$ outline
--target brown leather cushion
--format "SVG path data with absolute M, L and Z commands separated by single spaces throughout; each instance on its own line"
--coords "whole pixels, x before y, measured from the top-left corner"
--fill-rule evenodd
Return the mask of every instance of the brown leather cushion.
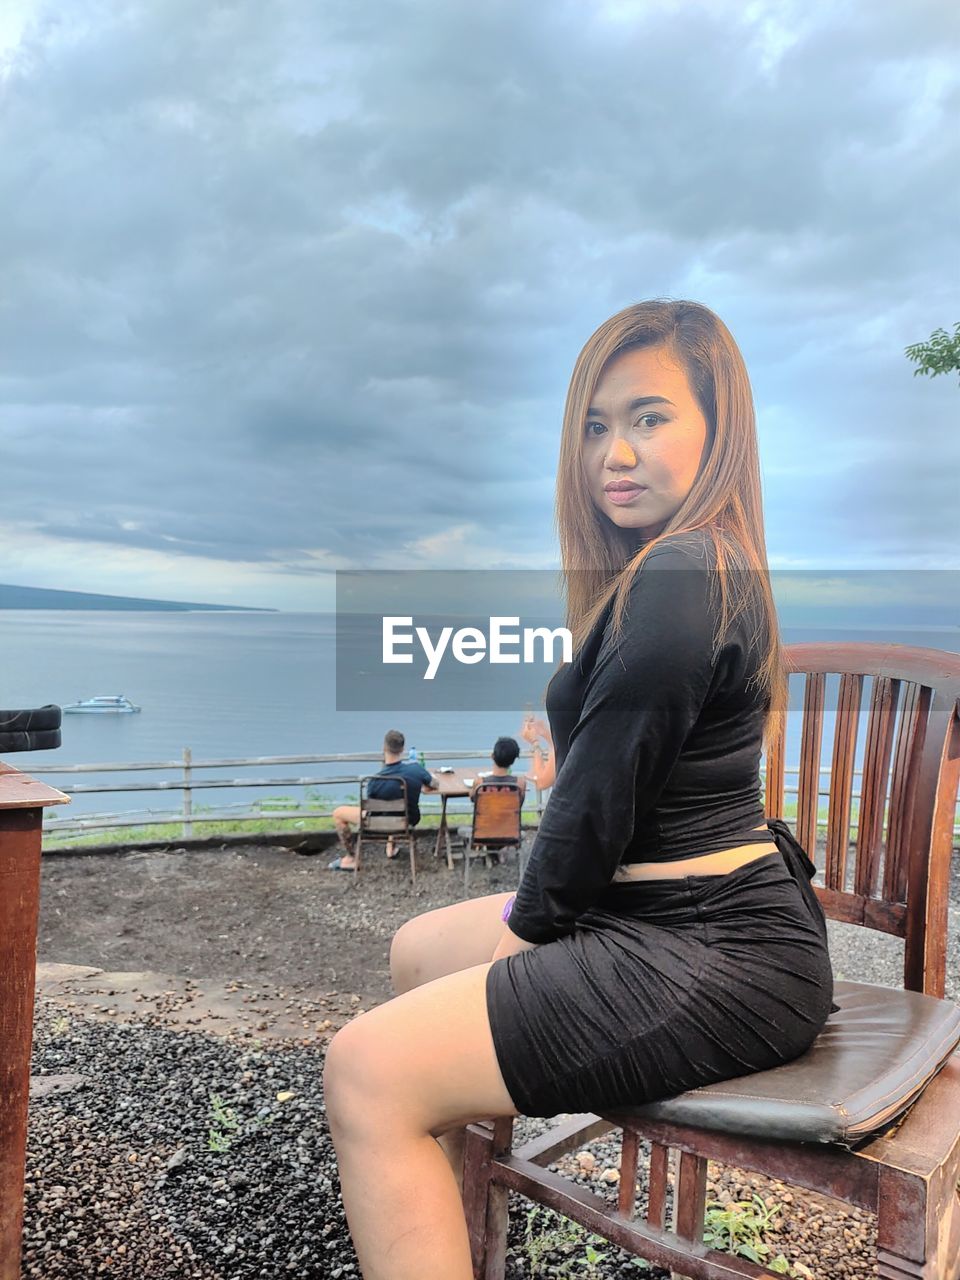
M 913 992 L 839 980 L 834 986 L 837 1006 L 807 1054 L 782 1067 L 700 1088 L 673 1098 L 616 1114 L 623 1120 L 628 1115 L 712 1130 L 793 1141 L 854 1143 L 891 1121 L 911 1104 L 960 1043 L 960 1010 L 953 1003 Z

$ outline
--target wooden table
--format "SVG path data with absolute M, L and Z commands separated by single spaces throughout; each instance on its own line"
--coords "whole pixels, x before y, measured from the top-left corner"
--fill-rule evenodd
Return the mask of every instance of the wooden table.
M 431 771 L 440 784 L 439 793 L 441 800 L 441 818 L 434 851 L 435 857 L 439 857 L 443 845 L 448 868 L 453 869 L 452 851 L 449 828 L 447 821 L 447 803 L 449 799 L 468 796 L 473 785 L 480 780 L 478 768 L 455 768 L 452 773 L 439 773 L 435 767 Z M 470 786 L 465 782 L 467 778 L 471 779 Z
M 69 803 L 69 797 L 0 761 L 0 1280 L 18 1280 L 20 1270 L 25 1156 L 30 1073 L 39 896 L 42 813 L 46 805 Z

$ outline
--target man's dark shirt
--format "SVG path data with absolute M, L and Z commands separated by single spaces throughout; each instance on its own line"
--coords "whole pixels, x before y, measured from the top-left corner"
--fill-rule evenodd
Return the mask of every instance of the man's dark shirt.
M 367 788 L 367 795 L 373 798 L 386 799 L 401 799 L 403 790 L 398 778 L 403 778 L 406 782 L 408 818 L 412 826 L 420 822 L 419 800 L 421 788 L 433 786 L 432 775 L 416 761 L 402 760 L 385 766 L 375 778 L 370 781 Z

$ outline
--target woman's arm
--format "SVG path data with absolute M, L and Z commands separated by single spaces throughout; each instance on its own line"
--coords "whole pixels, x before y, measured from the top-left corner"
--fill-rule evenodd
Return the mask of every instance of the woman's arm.
M 553 744 L 551 739 L 546 748 L 542 748 L 539 744 L 535 744 L 532 749 L 531 765 L 529 777 L 541 791 L 553 786 L 556 778 L 555 757 Z
M 509 922 L 510 929 L 524 940 L 543 943 L 573 931 L 577 917 L 592 905 L 612 879 L 637 822 L 655 804 L 698 717 L 713 679 L 713 614 L 707 561 L 668 545 L 653 551 L 635 576 L 620 637 L 614 642 L 608 630 L 586 687 L 581 713 L 541 822 Z
M 520 732 L 521 737 L 531 744 L 532 751 L 531 766 L 528 776 L 541 791 L 553 786 L 555 779 L 555 757 L 554 746 L 548 725 L 539 718 L 528 717 L 524 722 Z M 540 745 L 541 738 L 546 745 Z

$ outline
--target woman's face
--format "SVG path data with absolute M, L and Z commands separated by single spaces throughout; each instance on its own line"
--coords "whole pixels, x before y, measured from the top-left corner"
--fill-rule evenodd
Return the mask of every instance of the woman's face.
M 707 425 L 685 373 L 667 347 L 660 345 L 630 349 L 612 358 L 602 370 L 588 409 L 582 447 L 584 470 L 590 495 L 597 509 L 622 529 L 635 529 L 648 538 L 658 535 L 686 498 L 697 475 L 708 434 Z

